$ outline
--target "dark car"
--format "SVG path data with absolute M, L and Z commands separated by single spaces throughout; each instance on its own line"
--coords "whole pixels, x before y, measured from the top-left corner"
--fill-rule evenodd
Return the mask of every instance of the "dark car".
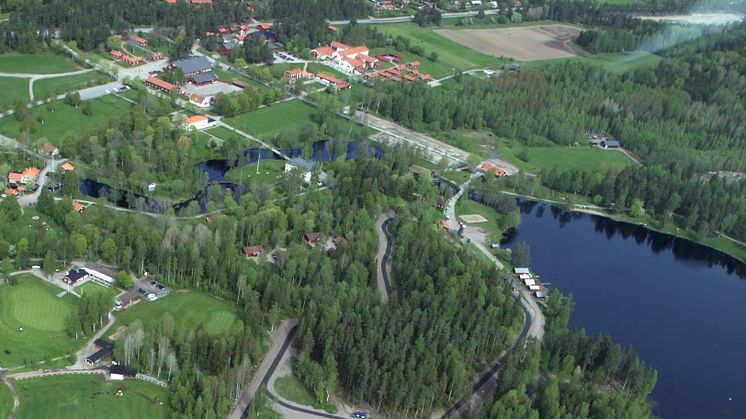
M 164 285 L 160 284 L 157 284 L 156 287 L 157 289 L 162 290 L 165 288 Z
M 142 288 L 140 288 L 136 291 L 140 294 L 144 294 L 145 292 L 146 291 Z
M 362 411 L 357 411 L 353 413 L 353 417 L 361 419 L 367 419 L 368 414 L 366 412 Z

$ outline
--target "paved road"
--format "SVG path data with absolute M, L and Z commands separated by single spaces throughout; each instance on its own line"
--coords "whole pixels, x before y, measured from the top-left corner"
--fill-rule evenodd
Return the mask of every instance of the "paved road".
M 14 419 L 17 413 L 19 405 L 19 399 L 16 390 L 8 378 L 3 375 L 5 374 L 0 373 L 1 379 L 5 384 L 8 388 L 13 398 L 13 407 L 10 413 L 7 417 L 7 419 Z
M 388 231 L 388 227 L 393 220 L 393 214 L 387 213 L 379 216 L 376 222 L 376 229 L 378 236 L 379 246 L 376 260 L 378 261 L 377 266 L 377 282 L 378 288 L 383 302 L 387 302 L 392 292 L 389 278 L 391 266 L 389 262 L 389 258 L 391 254 L 393 239 Z
M 37 184 L 37 189 L 33 193 L 25 194 L 18 199 L 19 205 L 23 208 L 36 205 L 38 198 L 45 186 L 48 180 L 48 174 L 51 172 L 56 172 L 59 165 L 68 159 L 47 159 L 45 162 L 45 166 L 40 173 Z
M 377 18 L 369 16 L 368 18 L 355 21 L 359 24 L 376 24 L 395 23 L 412 21 L 415 16 L 405 16 L 385 18 Z M 474 16 L 478 15 L 479 11 L 471 11 L 467 12 L 462 12 L 442 13 L 442 19 L 456 18 L 461 17 Z M 329 24 L 334 25 L 342 25 L 349 24 L 351 20 L 337 20 L 335 21 L 330 21 Z M 484 11 L 486 15 L 498 14 L 499 10 L 497 9 L 493 9 Z
M 75 71 L 62 73 L 45 74 L 23 73 L 0 73 L 0 77 L 28 78 L 29 80 L 28 90 L 30 101 L 34 101 L 33 83 L 37 80 L 76 75 L 86 73 L 94 70 L 92 69 L 83 69 Z

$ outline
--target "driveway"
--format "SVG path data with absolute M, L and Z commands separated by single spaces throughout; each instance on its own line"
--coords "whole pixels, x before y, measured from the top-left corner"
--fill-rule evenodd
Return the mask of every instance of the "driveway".
M 48 180 L 48 174 L 51 172 L 56 172 L 59 165 L 68 159 L 62 159 L 56 160 L 47 159 L 45 162 L 45 166 L 40 173 L 37 184 L 37 189 L 33 193 L 25 194 L 18 199 L 18 202 L 21 207 L 28 207 L 36 205 L 38 198 L 46 184 Z

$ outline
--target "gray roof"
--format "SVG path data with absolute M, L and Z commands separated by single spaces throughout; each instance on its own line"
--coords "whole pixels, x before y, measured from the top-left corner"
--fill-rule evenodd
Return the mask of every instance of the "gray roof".
M 217 77 L 215 73 L 211 71 L 212 72 L 195 74 L 195 75 L 190 77 L 194 83 L 202 84 L 203 83 L 211 82 L 217 80 Z
M 114 270 L 100 264 L 92 262 L 89 262 L 84 265 L 85 270 L 94 271 L 113 278 L 117 278 L 117 274 Z
M 619 141 L 615 140 L 607 139 L 602 142 L 602 143 L 607 146 L 620 146 L 620 145 Z
M 293 158 L 288 161 L 288 165 L 289 164 L 297 168 L 303 168 L 301 169 L 311 170 L 313 167 L 313 162 L 302 158 Z
M 202 56 L 194 56 L 176 61 L 172 64 L 176 67 L 182 70 L 185 74 L 189 74 L 207 71 L 212 69 L 212 65 L 206 57 Z

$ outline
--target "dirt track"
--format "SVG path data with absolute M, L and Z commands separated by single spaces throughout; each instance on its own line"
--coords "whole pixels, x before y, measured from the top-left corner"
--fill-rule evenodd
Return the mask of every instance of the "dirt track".
M 435 30 L 442 36 L 487 55 L 511 57 L 519 61 L 529 61 L 571 57 L 578 56 L 583 54 L 567 45 L 568 42 L 574 40 L 582 29 L 568 25 L 544 25 L 542 26 L 522 27 L 487 29 L 449 29 Z

